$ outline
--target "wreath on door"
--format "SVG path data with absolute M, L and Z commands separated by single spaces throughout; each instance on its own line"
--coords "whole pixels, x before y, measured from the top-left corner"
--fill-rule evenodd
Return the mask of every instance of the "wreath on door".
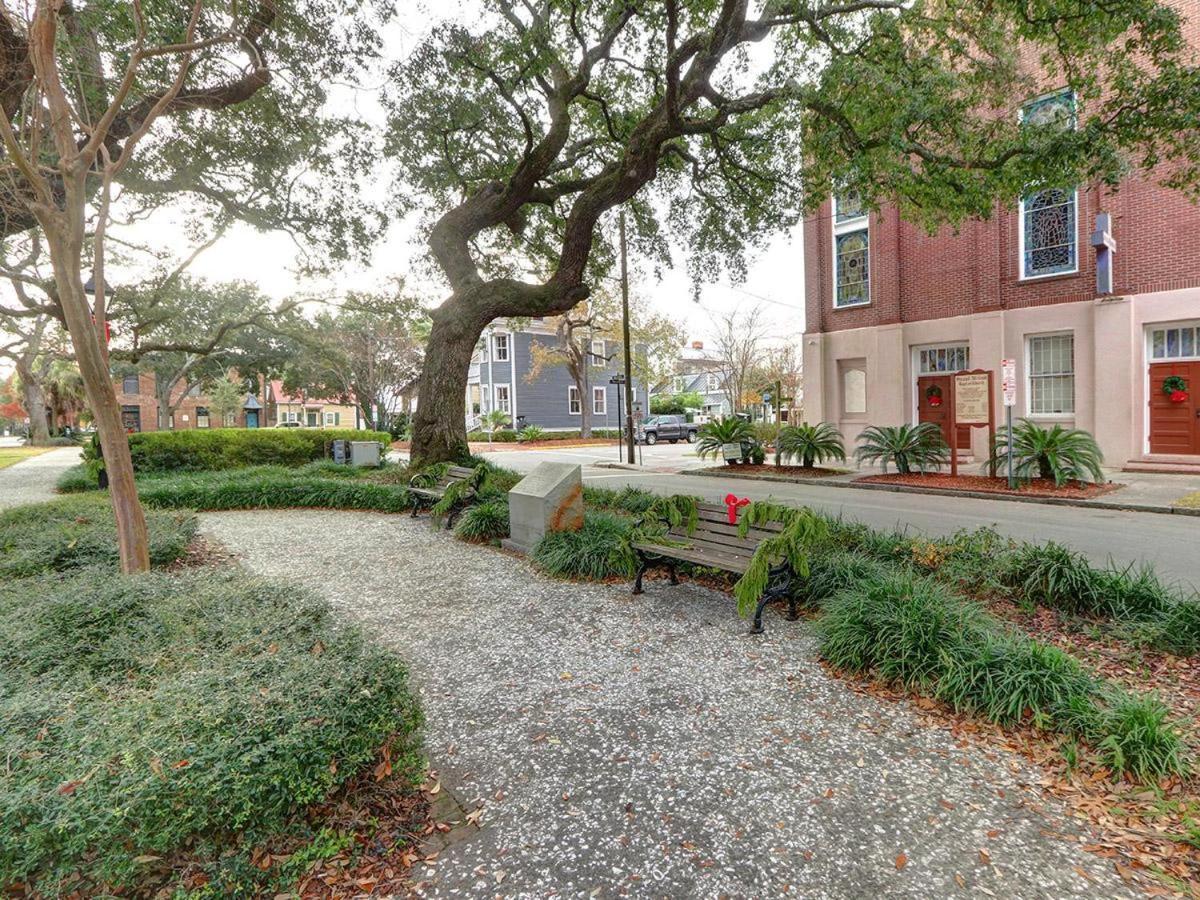
M 930 385 L 925 392 L 925 397 L 929 406 L 934 407 L 940 407 L 943 402 L 943 393 L 941 388 L 937 385 Z
M 1184 403 L 1188 398 L 1188 388 L 1186 380 L 1182 377 L 1177 375 L 1166 376 L 1163 382 L 1162 389 L 1163 393 L 1166 394 L 1170 402 L 1175 403 Z

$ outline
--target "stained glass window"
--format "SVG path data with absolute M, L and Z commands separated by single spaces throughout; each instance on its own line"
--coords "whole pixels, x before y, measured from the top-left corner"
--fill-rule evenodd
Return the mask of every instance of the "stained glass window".
M 869 303 L 869 244 L 868 231 L 863 229 L 837 235 L 835 240 L 836 254 L 836 292 L 835 305 L 841 307 Z
M 1156 359 L 1173 359 L 1190 358 L 1200 356 L 1200 327 L 1190 325 L 1153 329 L 1151 333 L 1151 358 Z
M 943 372 L 955 372 L 965 370 L 970 368 L 969 346 L 964 345 L 957 346 L 923 349 L 919 351 L 918 364 L 919 374 L 933 374 Z
M 1029 351 L 1030 415 L 1044 415 L 1074 414 L 1074 389 L 1073 334 L 1059 334 L 1030 337 L 1028 347 Z
M 1076 102 L 1074 93 L 1069 88 L 1034 99 L 1023 105 L 1021 112 L 1021 121 L 1023 125 L 1034 126 L 1056 126 L 1074 128 L 1076 123 Z
M 1076 199 L 1074 191 L 1051 188 L 1032 194 L 1022 201 L 1022 223 L 1023 245 L 1022 277 L 1029 277 L 1075 271 L 1077 267 Z
M 848 191 L 837 196 L 835 200 L 835 221 L 839 224 L 866 216 L 866 209 L 860 194 L 856 191 Z

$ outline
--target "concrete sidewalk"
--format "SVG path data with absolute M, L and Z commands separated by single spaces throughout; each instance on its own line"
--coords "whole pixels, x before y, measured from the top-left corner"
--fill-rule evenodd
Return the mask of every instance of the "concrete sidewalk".
M 80 462 L 82 450 L 76 446 L 51 450 L 0 470 L 0 509 L 53 499 L 56 481 L 63 471 Z

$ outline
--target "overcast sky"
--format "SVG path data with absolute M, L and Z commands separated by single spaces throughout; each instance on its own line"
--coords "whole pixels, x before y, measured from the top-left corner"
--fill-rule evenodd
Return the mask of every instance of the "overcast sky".
M 295 274 L 298 250 L 288 235 L 260 233 L 246 226 L 237 226 L 192 264 L 191 273 L 213 280 L 243 279 L 256 283 L 270 296 L 281 298 L 300 292 L 337 298 L 348 289 L 368 289 L 382 285 L 399 273 L 433 305 L 440 301 L 441 287 L 421 280 L 416 273 L 423 250 L 422 236 L 411 222 L 395 222 L 385 239 L 375 248 L 370 265 L 351 265 L 322 280 L 301 279 Z M 642 274 L 632 285 L 631 298 L 635 304 L 646 304 L 682 322 L 690 340 L 711 338 L 713 315 L 758 305 L 776 340 L 797 342 L 803 331 L 803 267 L 799 228 L 792 234 L 778 234 L 766 250 L 753 259 L 745 283 L 702 284 L 698 299 L 677 253 L 677 269 L 665 272 L 662 281 Z M 441 0 L 435 4 L 417 0 L 401 0 L 401 13 L 386 37 L 389 58 L 402 58 L 418 44 L 436 22 L 457 14 L 477 19 L 471 12 L 472 0 Z M 131 238 L 178 246 L 180 254 L 188 245 L 170 212 L 161 212 L 151 222 L 139 224 Z M 365 84 L 339 98 L 339 102 L 351 103 L 366 120 L 384 122 L 378 99 L 378 85 Z M 107 278 L 118 289 L 123 274 L 116 268 Z M 137 274 L 130 272 L 123 276 L 134 280 Z

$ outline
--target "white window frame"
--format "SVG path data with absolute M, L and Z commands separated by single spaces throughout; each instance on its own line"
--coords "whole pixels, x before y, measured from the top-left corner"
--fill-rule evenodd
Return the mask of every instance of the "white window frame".
M 706 389 L 705 393 L 710 394 L 722 393 L 721 378 L 720 373 L 710 372 L 706 376 Z
M 1019 202 L 1018 231 L 1019 281 L 1026 282 L 1073 275 L 1078 274 L 1080 265 L 1079 218 L 1079 194 L 1078 189 L 1072 189 L 1072 195 L 1075 238 L 1074 267 L 1070 270 L 1031 275 L 1026 273 L 1025 235 L 1026 197 L 1022 197 Z M 1027 197 L 1041 192 L 1040 190 L 1030 191 Z
M 122 377 L 122 393 L 129 395 L 133 395 L 140 394 L 140 374 L 131 374 Z M 136 388 L 132 391 L 127 389 L 127 384 L 130 379 L 133 379 Z
M 871 267 L 871 233 L 869 212 L 864 210 L 863 214 L 843 222 L 838 221 L 838 201 L 835 195 L 831 201 L 832 217 L 832 277 L 831 295 L 833 309 L 849 309 L 870 306 L 872 302 Z M 838 239 L 844 235 L 860 231 L 865 232 L 867 247 L 866 283 L 866 301 L 854 303 L 838 303 L 838 274 L 839 266 Z
M 607 416 L 607 389 L 602 386 L 594 386 L 592 390 L 592 414 L 598 416 Z
M 1200 361 L 1200 320 L 1186 320 L 1148 324 L 1145 329 L 1146 333 L 1146 356 L 1147 364 Z M 1153 351 L 1154 332 L 1159 331 L 1166 332 L 1171 330 L 1188 328 L 1198 329 L 1194 342 L 1192 355 L 1182 355 L 1155 357 Z M 1164 351 L 1166 338 L 1164 333 Z
M 582 415 L 582 407 L 580 395 L 578 388 L 574 385 L 568 385 L 568 415 Z
M 208 407 L 196 407 L 196 428 L 207 428 L 211 427 L 211 416 Z M 203 415 L 200 411 L 203 410 Z
M 340 415 L 338 412 L 330 411 L 323 412 L 322 420 L 325 428 L 338 427 L 339 423 L 338 420 Z
M 593 367 L 603 368 L 608 361 L 604 359 L 606 346 L 604 339 L 595 339 L 590 341 L 589 345 L 590 357 L 590 362 Z
M 511 415 L 511 403 L 510 386 L 507 384 L 495 384 L 493 387 L 493 410 L 499 410 L 507 415 Z
M 1074 419 L 1077 414 L 1076 407 L 1076 383 L 1077 371 L 1073 330 L 1060 331 L 1028 334 L 1024 337 L 1025 360 L 1025 404 L 1026 416 L 1033 420 L 1053 420 Z M 1035 375 L 1033 369 L 1033 345 L 1036 340 L 1061 337 L 1071 338 L 1071 410 L 1067 412 L 1037 412 L 1033 410 L 1034 396 L 1033 385 L 1036 378 L 1061 377 L 1066 373 Z
M 509 335 L 505 333 L 493 334 L 493 361 L 498 362 L 509 361 L 510 357 Z

